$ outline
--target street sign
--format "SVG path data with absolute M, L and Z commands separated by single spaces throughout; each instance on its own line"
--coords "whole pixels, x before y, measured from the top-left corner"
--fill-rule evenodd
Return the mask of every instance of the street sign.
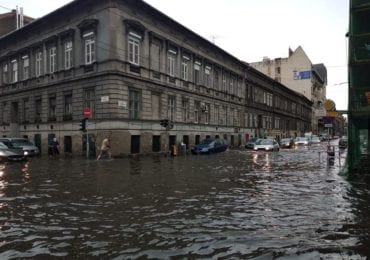
M 85 108 L 83 112 L 84 117 L 90 119 L 92 115 L 91 110 L 90 108 Z
M 332 128 L 333 126 L 333 124 L 325 124 L 324 127 L 327 128 Z

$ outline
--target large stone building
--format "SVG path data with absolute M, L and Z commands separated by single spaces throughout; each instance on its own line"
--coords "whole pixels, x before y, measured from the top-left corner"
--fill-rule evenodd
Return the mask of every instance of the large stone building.
M 293 51 L 289 48 L 289 56 L 285 58 L 280 58 L 270 59 L 266 57 L 261 62 L 254 62 L 250 63 L 251 66 L 286 86 L 289 88 L 302 94 L 313 102 L 312 111 L 312 130 L 316 133 L 323 131 L 324 126 L 322 122 L 322 119 L 326 112 L 323 106 L 326 100 L 327 70 L 323 64 L 313 64 L 300 45 L 296 50 Z
M 112 154 L 118 156 L 140 153 L 163 152 L 171 145 L 184 142 L 188 147 L 208 136 L 226 138 L 231 146 L 241 145 L 251 136 L 287 136 L 300 134 L 310 128 L 312 102 L 302 95 L 291 90 L 254 69 L 152 7 L 141 0 L 112 0 L 108 1 L 76 0 L 22 28 L 0 38 L 0 136 L 25 136 L 35 142 L 45 154 L 48 141 L 54 136 L 58 138 L 64 153 L 82 154 L 86 146 L 86 134 L 78 130 L 85 109 L 91 110 L 92 117 L 87 124 L 91 154 L 106 135 L 112 139 Z M 159 124 L 161 119 L 169 119 L 173 124 L 173 128 L 167 130 Z

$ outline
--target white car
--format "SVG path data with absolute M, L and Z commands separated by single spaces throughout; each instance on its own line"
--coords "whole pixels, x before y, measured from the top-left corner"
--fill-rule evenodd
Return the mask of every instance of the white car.
M 259 139 L 255 142 L 253 150 L 254 149 L 256 151 L 260 150 L 271 151 L 279 151 L 279 145 L 277 141 L 273 139 Z
M 32 156 L 41 154 L 40 153 L 40 152 L 37 146 L 36 146 L 25 138 L 0 138 L 0 142 L 4 143 L 4 144 L 10 148 L 22 148 L 24 152 L 28 153 L 27 154 L 27 156 Z
M 310 145 L 310 140 L 306 137 L 298 137 L 294 140 L 294 144 L 297 146 L 302 145 L 306 146 Z
M 314 144 L 320 144 L 321 142 L 320 138 L 317 136 L 312 136 L 311 139 L 311 143 Z

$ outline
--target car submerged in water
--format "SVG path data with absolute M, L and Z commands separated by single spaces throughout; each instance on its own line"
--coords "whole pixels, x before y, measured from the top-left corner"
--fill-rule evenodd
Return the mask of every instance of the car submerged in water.
M 14 138 L 0 138 L 0 142 L 4 143 L 7 147 L 12 148 L 18 149 L 23 149 L 24 152 L 27 153 L 27 156 L 33 156 L 38 155 L 41 153 L 40 152 L 37 146 L 36 146 L 27 139 L 25 138 L 17 138 L 12 137 Z
M 21 148 L 10 148 L 2 142 L 0 142 L 0 160 L 1 162 L 10 161 L 23 161 L 27 159 L 27 152 L 23 151 L 23 149 Z
M 294 146 L 294 142 L 293 138 L 284 138 L 280 140 L 280 148 L 292 148 Z
M 277 141 L 273 139 L 258 139 L 254 145 L 254 146 L 253 150 L 256 151 L 260 150 L 269 151 L 279 151 L 280 146 L 279 145 Z
M 228 146 L 227 142 L 223 139 L 219 138 L 215 139 L 211 138 L 204 139 L 201 143 L 196 145 L 191 148 L 191 152 L 194 154 L 206 154 L 222 152 L 227 150 Z
M 253 149 L 254 147 L 255 142 L 259 139 L 255 137 L 254 137 L 252 138 L 246 143 L 245 148 L 248 149 Z

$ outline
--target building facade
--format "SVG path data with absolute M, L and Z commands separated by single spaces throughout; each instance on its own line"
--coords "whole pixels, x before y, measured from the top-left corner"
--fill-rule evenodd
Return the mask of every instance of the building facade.
M 136 0 L 110 1 L 76 0 L 22 28 L 0 38 L 0 134 L 4 136 L 25 136 L 38 145 L 45 154 L 49 139 L 57 137 L 62 145 L 62 153 L 84 154 L 87 139 L 92 155 L 104 137 L 111 137 L 112 155 L 119 156 L 141 153 L 164 152 L 171 145 L 177 145 L 182 142 L 189 147 L 207 137 L 225 137 L 231 146 L 241 146 L 250 136 L 283 136 L 298 135 L 310 128 L 312 102 L 304 96 L 291 90 L 254 69 L 142 1 Z M 92 116 L 87 122 L 88 133 L 79 131 L 79 125 L 85 109 L 90 111 Z M 159 122 L 166 118 L 174 125 L 171 129 L 162 127 Z
M 250 63 L 250 65 L 265 74 L 286 86 L 289 88 L 302 94 L 313 102 L 312 111 L 312 132 L 319 133 L 325 130 L 321 120 L 326 113 L 324 106 L 326 98 L 327 72 L 326 67 L 322 64 L 312 64 L 308 57 L 300 45 L 296 50 L 293 51 L 289 48 L 289 56 L 286 58 L 282 58 L 270 59 L 266 57 L 260 62 L 256 62 Z
M 348 39 L 349 43 L 348 48 L 349 60 L 348 77 L 349 81 L 348 98 L 348 136 L 349 140 L 348 147 L 348 154 L 347 158 L 349 171 L 351 173 L 358 169 L 360 174 L 368 173 L 370 153 L 370 76 L 369 72 L 370 68 L 370 0 L 351 0 L 349 11 L 349 26 Z

